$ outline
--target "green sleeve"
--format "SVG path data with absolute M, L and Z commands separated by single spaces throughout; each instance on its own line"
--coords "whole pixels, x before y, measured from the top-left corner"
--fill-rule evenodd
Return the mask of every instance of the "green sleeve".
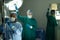
M 26 18 L 26 17 L 18 15 L 17 14 L 17 19 L 20 21 L 24 22 Z

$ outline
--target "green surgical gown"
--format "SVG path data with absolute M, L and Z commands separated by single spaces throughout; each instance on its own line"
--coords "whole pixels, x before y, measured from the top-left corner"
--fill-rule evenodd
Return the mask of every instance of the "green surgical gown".
M 46 34 L 46 40 L 55 40 L 55 28 L 57 25 L 57 23 L 55 17 L 51 16 L 50 17 L 48 12 L 46 16 L 47 16 L 47 23 Z
M 18 17 L 18 21 L 19 19 L 22 23 L 23 21 L 23 35 L 22 33 L 23 37 L 23 40 L 35 40 L 36 35 L 35 31 L 36 33 L 37 24 L 36 20 L 33 18 L 30 19 L 25 16 L 26 17 L 18 15 L 17 19 Z M 29 27 L 32 26 L 32 28 Z

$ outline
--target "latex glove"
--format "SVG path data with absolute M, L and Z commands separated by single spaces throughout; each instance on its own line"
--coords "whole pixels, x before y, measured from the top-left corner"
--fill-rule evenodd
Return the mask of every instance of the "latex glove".
M 12 26 L 13 31 L 15 27 L 16 26 Z
M 34 28 L 32 27 L 34 26 L 30 26 L 30 29 Z

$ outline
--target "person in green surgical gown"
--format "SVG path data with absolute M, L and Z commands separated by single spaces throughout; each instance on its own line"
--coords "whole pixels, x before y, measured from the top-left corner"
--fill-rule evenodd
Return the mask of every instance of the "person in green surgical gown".
M 50 14 L 51 13 L 51 15 L 49 15 L 49 11 L 47 12 L 46 16 L 47 16 L 46 40 L 55 40 L 55 27 L 57 26 L 57 23 L 55 18 L 55 10 L 51 10 Z M 48 9 L 49 10 L 49 9 Z
M 23 21 L 23 35 L 22 33 L 23 37 L 23 40 L 35 40 L 36 34 L 35 32 L 37 27 L 37 21 L 33 18 L 32 17 L 32 11 L 30 10 L 27 11 L 27 16 L 22 16 L 18 15 L 17 17 L 19 21 L 20 20 L 22 23 Z

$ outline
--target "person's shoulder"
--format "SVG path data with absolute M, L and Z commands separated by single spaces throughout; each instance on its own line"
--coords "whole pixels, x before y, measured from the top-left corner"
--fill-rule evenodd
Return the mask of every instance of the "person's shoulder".
M 34 18 L 31 19 L 36 21 L 36 19 Z
M 21 22 L 17 22 L 15 23 L 21 25 Z
M 34 18 L 31 19 L 35 22 L 36 22 L 38 21 Z
M 16 23 L 20 24 L 22 23 L 17 21 Z
M 50 18 L 52 18 L 52 16 L 47 17 Z
M 18 27 L 22 27 L 22 26 L 21 22 L 16 22 L 16 23 Z
M 52 16 L 51 16 L 48 18 L 56 18 Z

